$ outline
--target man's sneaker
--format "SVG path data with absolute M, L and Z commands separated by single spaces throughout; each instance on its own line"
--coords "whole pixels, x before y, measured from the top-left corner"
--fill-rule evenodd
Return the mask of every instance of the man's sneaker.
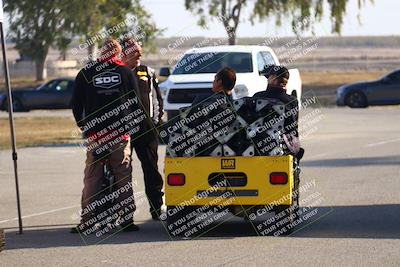
M 151 211 L 150 214 L 151 212 L 151 216 L 153 220 L 160 221 L 160 216 L 158 212 L 156 211 Z
M 78 225 L 74 227 L 73 226 L 70 230 L 70 233 L 75 234 L 76 234 L 80 233 L 78 229 L 79 225 Z
M 70 233 L 76 234 L 78 233 L 82 233 L 88 229 L 87 227 L 82 227 L 82 224 L 79 224 L 75 226 L 70 229 Z M 96 229 L 98 230 L 99 229 L 99 225 Z
M 121 226 L 123 227 L 122 231 L 127 232 L 131 232 L 138 231 L 139 229 L 139 227 L 133 223 L 125 227 Z

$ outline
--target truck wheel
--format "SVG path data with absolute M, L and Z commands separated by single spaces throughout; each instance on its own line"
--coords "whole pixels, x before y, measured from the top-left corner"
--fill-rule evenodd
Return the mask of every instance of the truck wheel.
M 273 232 L 272 232 L 274 236 L 285 236 L 289 235 L 294 232 L 292 231 L 294 230 L 292 226 L 293 222 L 295 221 L 293 209 L 293 205 L 287 206 L 288 205 L 283 206 L 280 206 L 277 210 L 275 214 L 276 217 L 278 214 L 280 219 L 275 222 L 276 229 L 275 227 Z
M 187 208 L 189 207 L 181 206 L 168 206 L 167 209 L 166 228 L 172 238 L 175 237 L 183 235 L 185 231 L 186 227 L 186 215 L 191 211 Z
M 294 185 L 292 199 L 292 205 L 287 207 L 285 210 L 285 218 L 289 219 L 287 223 L 282 226 L 286 228 L 286 232 L 282 234 L 287 235 L 292 234 L 295 228 L 294 223 L 298 218 L 299 210 L 299 200 L 300 194 L 299 190 L 300 178 L 300 169 L 298 165 L 298 162 L 296 161 L 293 166 L 294 170 Z
M 3 229 L 0 229 L 0 252 L 3 251 L 5 244 L 5 234 Z
M 298 218 L 299 206 L 299 195 L 298 184 L 295 180 L 295 187 L 294 192 L 292 198 L 292 205 L 287 205 L 281 206 L 277 209 L 276 214 L 282 213 L 283 217 L 279 220 L 285 222 L 277 226 L 277 228 L 274 234 L 274 235 L 279 236 L 283 235 L 283 236 L 292 234 L 295 228 L 295 222 Z

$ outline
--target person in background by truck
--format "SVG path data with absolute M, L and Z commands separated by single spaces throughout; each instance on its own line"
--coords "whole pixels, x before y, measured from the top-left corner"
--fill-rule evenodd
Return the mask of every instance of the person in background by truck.
M 265 76 L 268 80 L 268 85 L 266 90 L 261 92 L 256 93 L 253 97 L 266 98 L 271 98 L 279 100 L 285 105 L 285 110 L 289 116 L 285 116 L 284 129 L 284 133 L 283 137 L 286 145 L 289 150 L 295 157 L 299 159 L 303 156 L 304 150 L 300 147 L 300 143 L 298 133 L 298 102 L 296 97 L 286 94 L 286 86 L 288 82 L 289 78 L 289 72 L 287 68 L 283 66 L 269 65 L 265 65 L 263 72 Z
M 161 123 L 163 114 L 163 102 L 161 93 L 158 85 L 158 81 L 154 69 L 141 64 L 142 49 L 139 43 L 133 38 L 125 38 L 121 43 L 123 48 L 122 59 L 131 70 L 137 79 L 141 98 L 140 100 L 147 115 L 144 127 L 146 133 L 138 138 L 133 138 L 131 143 L 141 163 L 144 175 L 145 189 L 150 206 L 150 212 L 153 220 L 158 220 L 161 212 L 161 207 L 163 203 L 162 197 L 163 181 L 162 177 L 158 170 L 158 133 L 155 128 Z
M 225 96 L 230 100 L 232 100 L 232 91 L 235 85 L 236 81 L 236 75 L 235 71 L 231 68 L 227 67 L 225 67 L 220 70 L 216 74 L 213 82 L 213 86 L 211 90 L 216 96 Z M 200 103 L 206 99 L 207 99 L 207 96 L 201 95 L 203 96 L 196 96 L 192 103 L 192 107 Z

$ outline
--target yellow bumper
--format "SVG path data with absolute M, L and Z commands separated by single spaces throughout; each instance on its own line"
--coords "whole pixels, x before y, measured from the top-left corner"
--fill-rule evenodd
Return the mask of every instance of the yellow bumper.
M 203 206 L 208 205 L 212 206 L 223 205 L 292 205 L 292 192 L 294 184 L 293 171 L 293 156 L 268 157 L 261 156 L 259 157 L 229 157 L 225 158 L 211 157 L 177 158 L 166 158 L 165 161 L 165 198 L 167 206 L 175 206 L 179 205 L 188 206 Z M 288 180 L 286 184 L 271 184 L 270 179 L 271 173 L 287 173 Z M 180 174 L 185 176 L 185 181 L 184 185 L 170 185 L 168 182 L 168 175 Z M 211 179 L 209 175 L 213 175 L 216 179 Z

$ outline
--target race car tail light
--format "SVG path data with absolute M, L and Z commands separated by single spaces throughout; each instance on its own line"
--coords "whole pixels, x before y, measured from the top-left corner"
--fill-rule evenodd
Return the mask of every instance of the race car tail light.
M 167 178 L 168 185 L 173 186 L 181 186 L 185 184 L 185 175 L 183 174 L 169 174 Z
M 275 172 L 270 174 L 270 183 L 273 184 L 287 184 L 288 180 L 288 176 L 287 173 L 281 172 Z

